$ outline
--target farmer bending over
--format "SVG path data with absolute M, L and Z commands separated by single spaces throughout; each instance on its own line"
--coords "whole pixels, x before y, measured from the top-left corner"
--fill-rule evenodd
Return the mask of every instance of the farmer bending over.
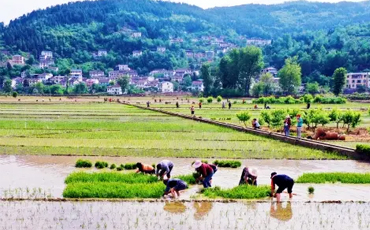
M 292 189 L 294 184 L 294 180 L 288 176 L 283 174 L 278 175 L 276 172 L 272 172 L 274 173 L 271 173 L 271 194 L 274 198 L 276 195 L 277 201 L 278 202 L 280 202 L 280 198 L 281 194 L 287 187 L 288 190 L 290 200 L 292 197 Z M 278 187 L 278 189 L 275 194 L 275 185 L 279 186 Z
M 137 165 L 137 169 L 136 173 L 152 174 L 155 174 L 155 169 L 150 165 L 143 164 L 139 162 L 135 165 Z
M 200 177 L 195 180 L 200 181 L 198 180 L 202 181 L 204 188 L 208 188 L 213 186 L 211 186 L 211 181 L 214 174 L 214 170 L 209 164 L 203 163 L 199 160 L 197 160 L 193 165 L 193 166 L 199 174 L 200 172 Z
M 239 185 L 241 185 L 245 184 L 257 186 L 257 169 L 253 168 L 244 167 L 240 180 Z
M 184 190 L 188 188 L 188 185 L 183 181 L 179 179 L 173 178 L 175 179 L 169 179 L 163 180 L 163 183 L 167 186 L 164 192 L 163 196 L 167 195 L 170 193 L 172 194 L 172 198 L 175 198 L 180 196 L 180 191 Z
M 168 180 L 172 176 L 170 175 L 174 165 L 171 161 L 167 160 L 164 160 L 157 164 L 157 167 L 156 176 L 160 176 L 160 180 L 163 180 L 163 176 L 166 174 Z

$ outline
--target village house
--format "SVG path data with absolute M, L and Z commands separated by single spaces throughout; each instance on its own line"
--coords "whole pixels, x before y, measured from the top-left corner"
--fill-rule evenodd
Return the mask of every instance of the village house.
M 24 79 L 20 77 L 17 77 L 11 80 L 11 85 L 13 89 L 15 89 L 17 85 L 23 85 L 23 81 Z
M 53 85 L 57 84 L 62 86 L 65 87 L 66 87 L 68 79 L 68 77 L 64 76 L 54 76 L 45 81 L 45 84 L 48 85 Z
M 138 50 L 134 50 L 132 54 L 134 57 L 139 57 L 143 54 L 142 51 Z
M 109 85 L 110 81 L 109 78 L 105 77 L 101 77 L 96 79 L 99 81 L 99 85 L 105 85 L 105 86 Z
M 166 47 L 157 47 L 157 52 L 161 53 L 165 53 L 166 51 Z
M 366 87 L 366 88 L 370 88 L 370 72 L 361 72 L 359 73 L 348 73 L 346 77 L 346 88 L 349 89 L 357 89 L 359 85 Z
M 174 92 L 174 87 L 173 83 L 169 82 L 165 81 L 167 82 L 163 82 L 159 83 L 159 91 L 163 93 L 170 93 Z
M 182 68 L 178 69 L 177 69 L 173 72 L 176 72 L 173 74 L 178 75 L 179 75 L 183 76 L 187 74 L 191 74 L 192 72 L 190 69 Z
M 74 77 L 81 77 L 82 79 L 82 70 L 80 69 L 72 69 L 70 73 L 71 76 Z
M 196 53 L 194 54 L 194 58 L 198 59 L 205 58 L 205 53 L 201 52 Z
M 189 58 L 194 58 L 194 52 L 190 50 L 186 50 L 185 53 L 186 51 L 186 56 Z
M 177 74 L 177 72 L 172 78 L 171 76 L 171 80 L 175 82 L 182 83 L 184 78 L 184 75 L 180 73 L 181 74 Z
M 53 53 L 50 51 L 42 51 L 40 57 L 43 56 L 41 57 L 49 58 L 53 58 Z
M 53 53 L 50 51 L 42 51 L 39 59 L 39 68 L 48 68 L 50 66 L 55 64 L 54 61 L 53 57 Z
M 247 39 L 246 42 L 247 46 L 264 46 L 271 45 L 272 41 L 271 40 L 259 39 Z
M 117 85 L 109 86 L 107 88 L 107 93 L 113 95 L 120 95 L 124 94 L 122 92 L 122 87 L 121 89 L 120 85 L 116 84 Z
M 139 32 L 135 31 L 137 32 L 132 32 L 130 36 L 132 37 L 130 38 L 141 38 L 142 37 L 142 33 L 140 32 Z
M 105 73 L 103 71 L 97 70 L 92 70 L 94 71 L 90 71 L 89 74 L 90 78 L 94 78 L 103 77 L 105 76 Z
M 11 60 L 11 64 L 14 65 L 24 65 L 25 63 L 24 57 L 20 55 L 14 55 Z
M 91 88 L 93 84 L 99 85 L 97 84 L 99 84 L 99 80 L 97 79 L 85 79 L 84 81 L 87 87 L 90 88 Z
M 59 71 L 59 68 L 57 67 L 53 67 L 49 66 L 48 69 L 52 71 L 57 72 Z
M 267 67 L 269 68 L 266 68 L 262 70 L 262 74 L 270 73 L 273 77 L 276 77 L 278 73 L 278 70 L 276 68 L 272 67 Z
M 100 57 L 104 57 L 108 55 L 108 52 L 105 50 L 98 50 L 97 56 Z
M 34 77 L 36 78 L 29 78 L 27 79 L 29 86 L 33 86 L 37 84 L 38 83 L 42 83 L 42 79 L 38 77 Z
M 122 71 L 127 71 L 132 70 L 127 66 L 129 65 L 117 65 L 116 68 L 117 70 Z
M 191 90 L 201 92 L 205 91 L 204 90 L 204 85 L 202 81 L 193 81 L 191 86 Z

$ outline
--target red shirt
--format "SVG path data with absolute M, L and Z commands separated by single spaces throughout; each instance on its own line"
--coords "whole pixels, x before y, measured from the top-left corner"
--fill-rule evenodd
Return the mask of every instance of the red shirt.
M 214 172 L 212 167 L 210 165 L 203 163 L 202 164 L 197 170 L 202 176 L 203 177 L 205 177 L 210 174 Z

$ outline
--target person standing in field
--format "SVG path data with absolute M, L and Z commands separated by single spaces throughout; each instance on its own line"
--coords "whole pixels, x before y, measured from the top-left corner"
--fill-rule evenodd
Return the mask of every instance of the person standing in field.
M 225 101 L 223 101 L 222 104 L 222 109 L 225 109 L 226 105 L 225 106 Z
M 200 110 L 202 107 L 202 102 L 198 102 L 200 103 L 198 105 Z
M 194 106 L 191 106 L 190 111 L 191 111 L 191 115 L 194 116 L 195 112 L 195 110 Z
M 280 202 L 281 197 L 281 193 L 286 189 L 287 189 L 289 194 L 289 198 L 291 199 L 293 195 L 292 193 L 292 189 L 294 185 L 294 180 L 288 176 L 283 174 L 277 174 L 276 172 L 272 172 L 274 173 L 271 173 L 271 193 L 272 197 L 276 197 L 277 198 L 277 202 Z M 275 194 L 275 185 L 279 186 Z
M 232 101 L 229 101 L 228 106 L 229 110 L 230 110 L 232 105 L 231 102 Z
M 137 169 L 136 173 L 152 174 L 155 174 L 155 170 L 153 166 L 149 165 L 143 164 L 140 162 L 138 162 L 137 165 Z
M 177 100 L 176 104 L 176 108 L 179 108 L 179 102 Z
M 290 115 L 287 115 L 285 120 L 284 121 L 284 132 L 285 136 L 289 136 L 290 134 L 291 120 Z
M 245 184 L 257 186 L 257 169 L 253 168 L 244 167 L 239 183 L 239 185 L 241 185 Z
M 195 180 L 200 181 L 202 181 L 204 188 L 208 188 L 213 186 L 211 186 L 211 181 L 214 174 L 214 170 L 213 169 L 209 164 L 203 163 L 199 160 L 197 160 L 193 165 L 193 166 L 199 174 L 200 172 L 200 177 Z
M 171 161 L 167 160 L 164 160 L 157 164 L 156 174 L 157 178 L 159 176 L 161 181 L 162 180 L 163 180 L 164 175 L 166 175 L 168 180 L 169 179 L 171 178 L 171 172 L 174 166 L 174 165 Z
M 168 195 L 170 192 L 172 196 L 172 198 L 180 197 L 180 191 L 182 191 L 188 188 L 188 185 L 183 181 L 179 179 L 175 178 L 173 179 L 169 179 L 163 180 L 163 182 L 166 186 L 166 188 L 164 192 L 163 196 Z
M 301 134 L 303 125 L 303 119 L 299 113 L 297 116 L 297 138 L 301 139 L 299 138 L 301 138 Z

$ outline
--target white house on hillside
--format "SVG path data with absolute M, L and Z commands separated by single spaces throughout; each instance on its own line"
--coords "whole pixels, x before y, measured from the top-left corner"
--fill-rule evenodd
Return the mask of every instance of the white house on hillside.
M 169 82 L 161 82 L 159 85 L 159 91 L 163 93 L 169 93 L 174 92 L 174 87 L 173 83 Z
M 109 86 L 107 88 L 107 93 L 109 94 L 116 95 L 120 95 L 124 94 L 122 92 L 122 87 L 121 89 L 120 85 L 116 84 L 117 85 Z
M 193 81 L 191 87 L 192 90 L 202 92 L 204 91 L 204 85 L 202 81 Z

